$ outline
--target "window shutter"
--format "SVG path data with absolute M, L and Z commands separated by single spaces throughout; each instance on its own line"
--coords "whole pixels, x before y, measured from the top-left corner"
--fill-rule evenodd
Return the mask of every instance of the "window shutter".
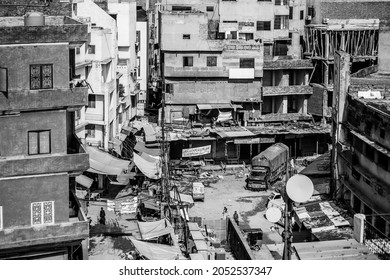
M 36 203 L 31 203 L 31 211 L 32 215 L 31 224 L 34 225 L 41 224 L 42 222 L 42 204 L 39 202 L 34 202 Z
M 42 154 L 46 153 L 50 153 L 50 131 L 43 131 L 39 133 L 39 152 Z
M 47 202 L 43 202 L 43 223 L 45 224 L 49 224 L 54 223 L 54 203 L 53 201 L 49 201 Z
M 0 92 L 7 93 L 8 91 L 8 70 L 9 69 L 0 67 Z
M 28 153 L 29 155 L 33 155 L 38 154 L 38 132 L 29 132 L 28 135 L 29 140 L 28 145 L 28 149 L 29 149 Z
M 30 65 L 30 88 L 33 89 L 40 89 L 41 81 L 40 65 Z

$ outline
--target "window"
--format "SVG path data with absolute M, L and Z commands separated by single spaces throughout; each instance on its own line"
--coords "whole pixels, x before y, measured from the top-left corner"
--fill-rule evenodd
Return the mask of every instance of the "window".
M 3 219 L 2 206 L 0 206 L 0 230 L 4 229 L 3 228 Z
M 253 58 L 240 58 L 240 68 L 254 68 L 255 59 Z
M 51 141 L 50 130 L 46 130 L 42 131 L 29 131 L 28 134 L 28 154 L 30 155 L 45 154 L 49 154 L 51 151 L 50 147 L 51 145 Z
M 190 39 L 190 34 L 183 34 L 183 39 Z
M 303 20 L 304 18 L 304 10 L 301 10 L 300 13 L 300 20 Z
M 32 226 L 36 225 L 49 224 L 54 224 L 54 201 L 45 201 L 43 202 L 35 202 L 31 203 L 31 224 Z
M 76 48 L 76 54 L 80 54 L 80 48 Z
M 75 113 L 75 120 L 79 120 L 81 117 L 81 108 L 80 110 L 76 110 Z
M 46 89 L 53 88 L 53 65 L 51 64 L 44 64 L 40 65 L 38 64 L 36 65 L 30 65 L 30 89 L 34 90 L 35 89 Z
M 166 93 L 173 93 L 174 89 L 174 85 L 169 83 L 168 82 L 165 86 Z
M 287 16 L 275 15 L 274 22 L 274 29 L 288 29 L 288 20 Z
M 284 6 L 282 5 L 287 5 L 287 0 L 275 0 L 275 5 L 279 5 Z
M 206 9 L 207 12 L 213 12 L 214 11 L 214 7 L 212 6 L 207 6 Z
M 140 32 L 142 31 L 136 31 L 136 41 L 137 51 L 140 51 L 140 40 L 141 42 L 140 34 L 141 36 Z
M 207 66 L 209 67 L 213 67 L 217 66 L 217 57 L 215 56 L 207 56 Z
M 89 45 L 88 48 L 88 54 L 95 54 L 95 45 Z
M 8 69 L 6 68 L 0 67 L 0 92 L 5 93 L 5 94 L 8 93 Z
M 271 2 L 273 0 L 256 0 L 259 2 Z
M 88 97 L 88 107 L 91 108 L 96 108 L 96 95 L 92 94 L 89 94 Z
M 172 11 L 190 11 L 192 10 L 191 6 L 172 6 Z
M 293 7 L 289 7 L 289 19 L 293 19 Z
M 253 37 L 253 33 L 239 33 L 239 39 L 242 40 L 253 40 L 254 36 Z
M 140 69 L 141 71 L 140 66 L 141 62 L 140 61 L 140 57 L 137 57 L 137 74 L 139 78 L 141 75 Z
M 223 23 L 237 23 L 237 21 L 231 20 L 224 20 Z
M 269 21 L 257 21 L 257 29 L 258 31 L 263 30 L 271 30 L 271 22 Z
M 383 140 L 385 137 L 385 130 L 384 129 L 380 129 L 380 136 Z
M 264 44 L 264 56 L 272 56 L 272 44 Z
M 274 46 L 274 55 L 277 56 L 286 56 L 288 52 L 288 46 L 290 42 L 289 40 L 287 41 L 279 40 L 281 41 L 275 41 Z
M 86 128 L 86 137 L 96 138 L 95 137 L 95 124 L 90 124 L 86 125 L 85 130 Z
M 193 65 L 193 58 L 192 56 L 190 57 L 187 56 L 183 57 L 183 67 L 192 67 Z

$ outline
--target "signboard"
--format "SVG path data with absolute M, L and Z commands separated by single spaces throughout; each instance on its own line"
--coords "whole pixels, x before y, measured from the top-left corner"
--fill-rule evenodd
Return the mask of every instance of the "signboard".
M 196 156 L 205 155 L 211 153 L 211 145 L 206 146 L 193 148 L 185 149 L 182 150 L 182 157 L 192 157 Z
M 234 139 L 234 144 L 252 144 L 269 143 L 275 143 L 275 138 L 243 138 L 241 139 Z

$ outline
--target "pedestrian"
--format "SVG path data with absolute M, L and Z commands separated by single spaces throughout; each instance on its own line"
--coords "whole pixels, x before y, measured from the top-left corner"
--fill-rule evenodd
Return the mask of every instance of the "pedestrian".
M 237 211 L 235 211 L 233 216 L 234 220 L 235 221 L 238 226 L 239 224 L 239 217 Z
M 228 212 L 227 207 L 224 207 L 223 210 L 222 214 L 223 216 L 224 221 L 227 217 L 228 215 Z
M 105 210 L 104 212 L 103 207 L 101 207 L 100 214 L 100 224 L 106 225 L 105 224 L 105 219 L 106 221 L 105 216 Z

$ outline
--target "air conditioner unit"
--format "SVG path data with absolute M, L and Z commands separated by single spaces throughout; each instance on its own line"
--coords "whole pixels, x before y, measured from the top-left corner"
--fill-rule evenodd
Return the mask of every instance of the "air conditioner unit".
M 311 15 L 307 15 L 306 18 L 306 20 L 310 20 L 308 21 L 312 20 L 312 16 Z

